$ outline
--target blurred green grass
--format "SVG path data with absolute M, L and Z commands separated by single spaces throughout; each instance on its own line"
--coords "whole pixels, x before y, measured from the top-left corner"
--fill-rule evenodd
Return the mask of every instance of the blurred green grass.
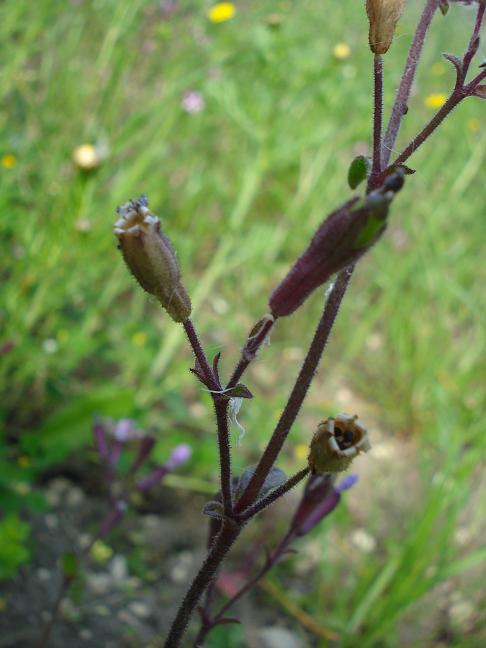
M 190 473 L 209 480 L 215 478 L 215 450 L 210 405 L 187 371 L 190 360 L 182 332 L 133 284 L 120 260 L 111 232 L 115 205 L 145 192 L 178 250 L 184 278 L 195 305 L 194 318 L 211 354 L 222 351 L 224 372 L 229 373 L 251 324 L 266 312 L 268 295 L 324 216 L 347 197 L 346 171 L 354 155 L 370 146 L 371 81 L 365 17 L 357 3 L 285 2 L 242 3 L 234 20 L 215 26 L 206 19 L 206 3 L 186 2 L 172 14 L 165 16 L 159 3 L 146 0 L 55 3 L 6 0 L 0 7 L 0 32 L 3 43 L 0 126 L 1 155 L 15 155 L 16 165 L 1 169 L 0 213 L 2 270 L 1 344 L 14 344 L 1 363 L 1 413 L 9 439 L 21 437 L 33 464 L 44 465 L 89 441 L 92 413 L 131 416 L 158 433 L 161 458 L 179 440 L 191 441 L 196 452 Z M 419 597 L 447 578 L 456 578 L 466 554 L 483 566 L 478 523 L 484 503 L 467 516 L 475 532 L 466 553 L 453 539 L 471 499 L 485 488 L 479 472 L 485 448 L 484 292 L 485 188 L 483 177 L 486 137 L 483 104 L 470 100 L 459 107 L 436 137 L 409 161 L 417 170 L 396 202 L 387 236 L 359 266 L 303 422 L 296 426 L 283 465 L 292 471 L 298 464 L 291 447 L 309 440 L 309 426 L 338 407 L 330 383 L 336 378 L 366 403 L 386 435 L 414 441 L 418 484 L 407 518 L 385 536 L 371 555 L 356 556 L 351 574 L 348 562 L 326 558 L 327 527 L 315 534 L 322 544 L 322 580 L 312 585 L 319 595 L 302 595 L 302 605 L 354 642 L 358 632 L 363 646 L 397 645 L 396 622 Z M 254 460 L 285 400 L 320 309 L 318 294 L 298 314 L 280 324 L 246 381 L 257 397 L 240 412 L 247 438 L 234 455 L 238 470 Z M 438 19 L 429 39 L 400 140 L 404 144 L 432 114 L 423 103 L 427 94 L 449 91 L 454 71 L 440 56 L 441 51 L 462 52 L 473 14 L 455 6 L 445 19 Z M 386 103 L 391 103 L 419 7 L 412 2 L 385 63 Z M 108 157 L 94 172 L 83 173 L 72 163 L 72 151 L 84 141 L 108 147 Z M 362 526 L 379 539 L 386 513 L 369 500 Z M 206 103 L 203 112 L 188 115 L 180 106 L 185 90 L 200 91 Z M 336 518 L 344 538 L 356 522 L 345 510 Z M 350 56 L 341 61 L 332 53 L 337 42 L 350 45 Z M 271 27 L 266 18 L 277 12 L 282 22 Z M 391 474 L 386 484 L 401 489 Z M 477 627 L 486 621 L 478 612 Z

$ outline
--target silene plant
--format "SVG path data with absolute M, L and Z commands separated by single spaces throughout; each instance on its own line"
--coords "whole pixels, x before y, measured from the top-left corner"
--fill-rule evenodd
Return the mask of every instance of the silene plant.
M 365 7 L 369 22 L 369 44 L 372 54 L 373 94 L 372 157 L 359 156 L 350 165 L 348 180 L 351 190 L 366 180 L 364 194 L 351 196 L 324 219 L 307 246 L 269 297 L 268 312 L 254 325 L 242 349 L 240 358 L 229 379 L 222 379 L 219 370 L 220 353 L 209 359 L 191 318 L 191 300 L 183 284 L 175 250 L 156 216 L 151 213 L 146 196 L 130 201 L 119 208 L 114 230 L 120 250 L 129 269 L 142 288 L 156 298 L 174 321 L 182 325 L 195 358 L 195 364 L 191 371 L 209 393 L 214 405 L 216 436 L 219 449 L 220 490 L 214 501 L 208 502 L 203 511 L 209 518 L 208 554 L 185 594 L 165 640 L 165 648 L 176 648 L 182 644 L 192 614 L 198 610 L 200 627 L 193 645 L 201 646 L 216 625 L 239 622 L 228 614 L 233 605 L 290 550 L 291 545 L 317 525 L 337 506 L 344 490 L 353 485 L 357 478 L 350 475 L 339 482 L 337 475 L 348 468 L 355 457 L 371 449 L 366 426 L 356 415 L 340 414 L 321 422 L 310 441 L 308 464 L 288 479 L 275 465 L 302 406 L 317 369 L 357 263 L 385 233 L 390 210 L 407 177 L 415 172 L 406 164 L 410 157 L 434 132 L 457 105 L 469 97 L 486 99 L 486 62 L 477 60 L 481 29 L 486 8 L 486 0 L 467 0 L 473 12 L 456 12 L 457 0 L 426 0 L 416 28 L 386 128 L 382 127 L 383 59 L 391 45 L 406 0 L 366 0 Z M 319 288 L 335 276 L 325 295 L 322 312 L 309 348 L 284 408 L 257 464 L 248 468 L 238 477 L 232 473 L 229 423 L 244 399 L 254 397 L 241 379 L 280 318 L 289 317 Z M 439 12 L 453 20 L 471 20 L 471 34 L 462 56 L 451 53 L 442 54 L 455 69 L 456 80 L 448 98 L 424 127 L 395 157 L 395 145 L 408 102 L 422 50 L 433 19 Z M 267 556 L 261 569 L 218 610 L 214 605 L 214 580 L 227 554 L 250 521 L 304 479 L 305 487 L 282 540 Z

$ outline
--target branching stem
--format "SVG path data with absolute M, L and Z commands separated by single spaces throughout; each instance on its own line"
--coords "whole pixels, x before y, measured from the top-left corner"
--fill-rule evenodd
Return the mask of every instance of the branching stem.
M 392 109 L 384 140 L 382 164 L 386 167 L 390 159 L 403 117 L 407 110 L 407 105 L 413 83 L 427 33 L 435 13 L 439 5 L 439 0 L 427 0 L 427 1 L 420 19 L 410 48 L 404 70 Z
M 327 298 L 323 312 L 310 347 L 283 412 L 248 485 L 235 507 L 235 512 L 240 513 L 253 504 L 257 499 L 263 484 L 280 451 L 299 412 L 314 376 L 323 352 L 330 335 L 338 311 L 352 275 L 354 267 L 350 267 L 340 272 Z

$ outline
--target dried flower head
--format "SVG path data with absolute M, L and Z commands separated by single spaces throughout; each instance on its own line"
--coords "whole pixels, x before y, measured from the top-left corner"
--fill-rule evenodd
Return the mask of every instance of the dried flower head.
M 175 252 L 169 240 L 162 231 L 159 219 L 149 211 L 147 198 L 142 196 L 137 200 L 132 200 L 118 208 L 119 219 L 115 222 L 114 232 L 119 241 L 119 246 L 128 267 L 143 289 L 157 298 L 175 322 L 181 322 L 187 319 L 191 312 L 191 303 L 188 295 L 180 280 L 180 271 Z
M 313 473 L 340 472 L 346 470 L 356 456 L 362 452 L 367 452 L 370 448 L 366 427 L 361 423 L 356 415 L 339 414 L 334 417 L 330 417 L 320 424 L 311 441 L 308 462 Z
M 370 25 L 369 32 L 369 43 L 371 51 L 375 54 L 382 54 L 386 53 L 391 45 L 394 35 L 397 23 L 403 10 L 405 0 L 366 0 L 366 9 Z

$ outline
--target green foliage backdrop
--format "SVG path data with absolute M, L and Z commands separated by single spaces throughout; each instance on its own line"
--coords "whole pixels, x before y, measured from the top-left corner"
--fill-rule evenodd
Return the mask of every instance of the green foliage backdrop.
M 269 293 L 325 214 L 349 196 L 346 179 L 350 160 L 370 148 L 371 66 L 362 2 L 241 2 L 232 21 L 215 25 L 207 19 L 205 2 L 184 2 L 173 14 L 165 14 L 155 0 L 68 2 L 6 0 L 0 7 L 2 55 L 0 130 L 1 340 L 0 396 L 4 449 L 0 459 L 9 476 L 1 486 L 7 501 L 21 502 L 36 471 L 89 442 L 91 415 L 131 416 L 158 435 L 160 456 L 182 439 L 194 445 L 194 458 L 187 472 L 209 483 L 215 478 L 215 447 L 209 403 L 187 371 L 190 359 L 181 330 L 133 284 L 121 262 L 111 231 L 116 205 L 145 192 L 178 250 L 186 286 L 194 299 L 195 319 L 211 353 L 223 352 L 223 367 L 228 372 L 252 323 L 266 312 Z M 319 545 L 315 583 L 296 597 L 303 608 L 350 639 L 361 632 L 361 646 L 396 646 L 396 621 L 408 611 L 427 630 L 432 608 L 416 606 L 417 599 L 448 578 L 479 611 L 483 607 L 474 573 L 465 568 L 485 563 L 480 538 L 485 486 L 479 470 L 485 449 L 484 287 L 486 127 L 483 102 L 470 100 L 461 105 L 435 137 L 409 161 L 417 172 L 394 205 L 389 233 L 360 265 L 309 404 L 292 437 L 284 468 L 297 468 L 316 422 L 349 401 L 348 408 L 361 407 L 379 430 L 376 446 L 393 451 L 390 461 L 361 460 L 363 479 L 336 518 L 337 528 L 324 527 L 314 535 Z M 318 294 L 297 314 L 280 325 L 247 380 L 257 397 L 240 412 L 247 436 L 235 456 L 236 466 L 247 466 L 266 439 L 294 377 L 319 309 Z M 440 53 L 463 51 L 473 14 L 457 5 L 433 26 L 400 140 L 403 144 L 431 117 L 430 95 L 448 93 L 455 75 Z M 411 1 L 385 64 L 386 104 L 389 108 L 420 5 Z M 88 142 L 105 150 L 106 158 L 92 172 L 83 172 L 71 161 L 74 148 Z M 358 524 L 376 541 L 374 550 L 361 553 L 349 539 Z M 204 99 L 203 111 L 189 115 L 180 103 L 188 90 L 198 91 Z M 408 474 L 416 481 L 404 505 L 398 495 Z M 473 617 L 474 637 L 479 637 L 486 619 L 479 612 Z M 454 645 L 469 646 L 466 629 L 458 628 Z M 469 530 L 466 545 L 457 542 L 457 527 Z

